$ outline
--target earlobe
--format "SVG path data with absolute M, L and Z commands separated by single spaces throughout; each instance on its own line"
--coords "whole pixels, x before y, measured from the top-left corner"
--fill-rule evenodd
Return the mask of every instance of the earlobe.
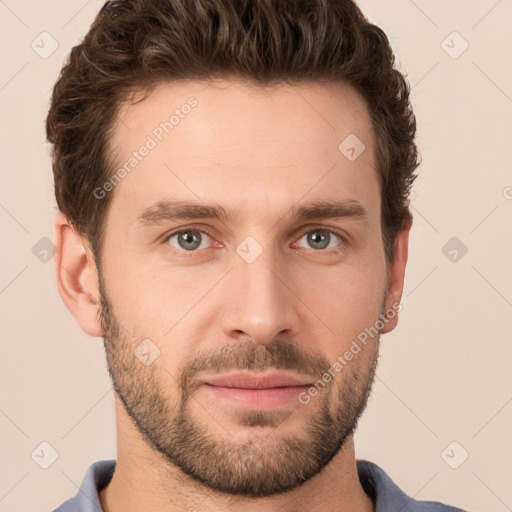
M 99 337 L 103 335 L 98 311 L 99 305 L 99 291 L 98 276 L 95 261 L 87 243 L 76 231 L 62 212 L 58 212 L 55 221 L 55 265 L 58 289 L 62 300 L 78 322 L 83 331 L 91 336 Z
M 404 224 L 404 228 L 395 236 L 394 245 L 393 258 L 390 266 L 389 275 L 388 290 L 386 299 L 385 310 L 388 319 L 385 323 L 381 332 L 384 334 L 391 331 L 397 326 L 399 313 L 398 308 L 403 292 L 406 265 L 408 257 L 408 242 L 410 230 L 412 226 L 412 216 Z

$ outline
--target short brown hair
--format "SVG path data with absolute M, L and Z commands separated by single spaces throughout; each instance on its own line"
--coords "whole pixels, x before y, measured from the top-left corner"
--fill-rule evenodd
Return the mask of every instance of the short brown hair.
M 415 144 L 416 122 L 409 100 L 409 86 L 405 78 L 395 67 L 395 59 L 387 37 L 380 28 L 370 23 L 352 0 L 111 0 L 105 4 L 82 41 L 73 48 L 55 85 L 46 124 L 47 140 L 53 144 L 52 159 L 57 205 L 79 233 L 87 238 L 99 263 L 106 217 L 112 194 L 98 200 L 92 192 L 107 181 L 113 172 L 109 151 L 109 144 L 120 104 L 131 90 L 148 89 L 161 82 L 223 78 L 236 78 L 265 86 L 289 82 L 329 82 L 342 81 L 354 87 L 367 101 L 375 135 L 376 158 L 382 198 L 382 236 L 387 262 L 392 260 L 394 238 L 411 216 L 409 209 L 409 195 L 419 163 L 419 154 Z

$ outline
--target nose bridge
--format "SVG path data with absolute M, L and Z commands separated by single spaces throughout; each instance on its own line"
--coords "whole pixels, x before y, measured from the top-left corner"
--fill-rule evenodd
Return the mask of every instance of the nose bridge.
M 270 241 L 264 248 L 254 237 L 248 237 L 238 245 L 234 267 L 230 273 L 230 288 L 225 308 L 223 320 L 223 329 L 228 336 L 237 336 L 242 332 L 249 336 L 256 342 L 265 344 L 270 342 L 283 331 L 297 332 L 297 313 L 294 306 L 294 295 L 286 284 L 286 273 L 282 260 Z

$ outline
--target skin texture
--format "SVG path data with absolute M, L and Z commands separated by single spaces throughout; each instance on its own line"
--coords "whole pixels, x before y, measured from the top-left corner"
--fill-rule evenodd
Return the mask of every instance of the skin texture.
M 201 378 L 243 368 L 263 374 L 275 369 L 316 381 L 349 349 L 355 338 L 401 300 L 411 222 L 395 239 L 394 259 L 387 270 L 381 235 L 379 182 L 375 167 L 373 134 L 365 102 L 349 85 L 300 84 L 258 89 L 241 82 L 221 81 L 160 84 L 149 95 L 139 94 L 121 106 L 111 143 L 115 170 L 122 166 L 159 126 L 192 97 L 198 102 L 109 193 L 114 194 L 107 218 L 100 274 L 88 244 L 59 212 L 55 221 L 57 280 L 61 296 L 83 330 L 91 336 L 104 337 L 108 366 L 116 394 L 118 452 L 116 473 L 99 497 L 106 512 L 197 510 L 266 511 L 374 510 L 372 500 L 364 493 L 357 476 L 352 434 L 370 391 L 378 355 L 379 335 L 374 336 L 306 405 L 295 400 L 274 410 L 253 411 L 213 397 L 199 382 Z M 209 219 L 163 220 L 146 227 L 136 221 L 145 209 L 165 199 L 219 204 L 234 216 L 228 220 Z M 357 201 L 367 212 L 366 218 L 295 219 L 291 208 L 317 201 Z M 355 161 L 349 161 L 337 148 L 349 134 L 355 134 L 367 147 Z M 134 355 L 145 338 L 144 352 L 159 350 L 155 360 L 146 366 Z M 396 327 L 397 314 L 380 329 L 383 334 Z M 237 250 L 240 246 L 256 257 L 250 264 Z M 185 227 L 190 237 L 168 236 Z M 322 247 L 318 235 L 327 236 Z

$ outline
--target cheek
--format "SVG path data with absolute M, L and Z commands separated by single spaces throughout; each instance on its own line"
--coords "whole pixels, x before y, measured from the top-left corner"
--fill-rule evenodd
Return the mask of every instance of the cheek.
M 325 352 L 329 359 L 335 360 L 337 356 L 345 351 L 358 336 L 375 324 L 380 315 L 385 289 L 385 277 L 376 264 L 373 270 L 369 261 L 367 266 L 357 269 L 345 267 L 333 268 L 315 274 L 315 286 L 304 286 L 300 294 L 301 298 L 328 328 L 325 330 L 327 338 Z
M 196 274 L 186 271 L 182 268 L 172 268 L 168 265 L 155 264 L 143 266 L 133 259 L 127 258 L 123 261 L 117 261 L 117 268 L 109 267 L 110 271 L 107 276 L 107 292 L 110 299 L 115 306 L 118 318 L 130 333 L 136 333 L 150 338 L 161 339 L 191 310 L 204 293 L 205 286 Z

